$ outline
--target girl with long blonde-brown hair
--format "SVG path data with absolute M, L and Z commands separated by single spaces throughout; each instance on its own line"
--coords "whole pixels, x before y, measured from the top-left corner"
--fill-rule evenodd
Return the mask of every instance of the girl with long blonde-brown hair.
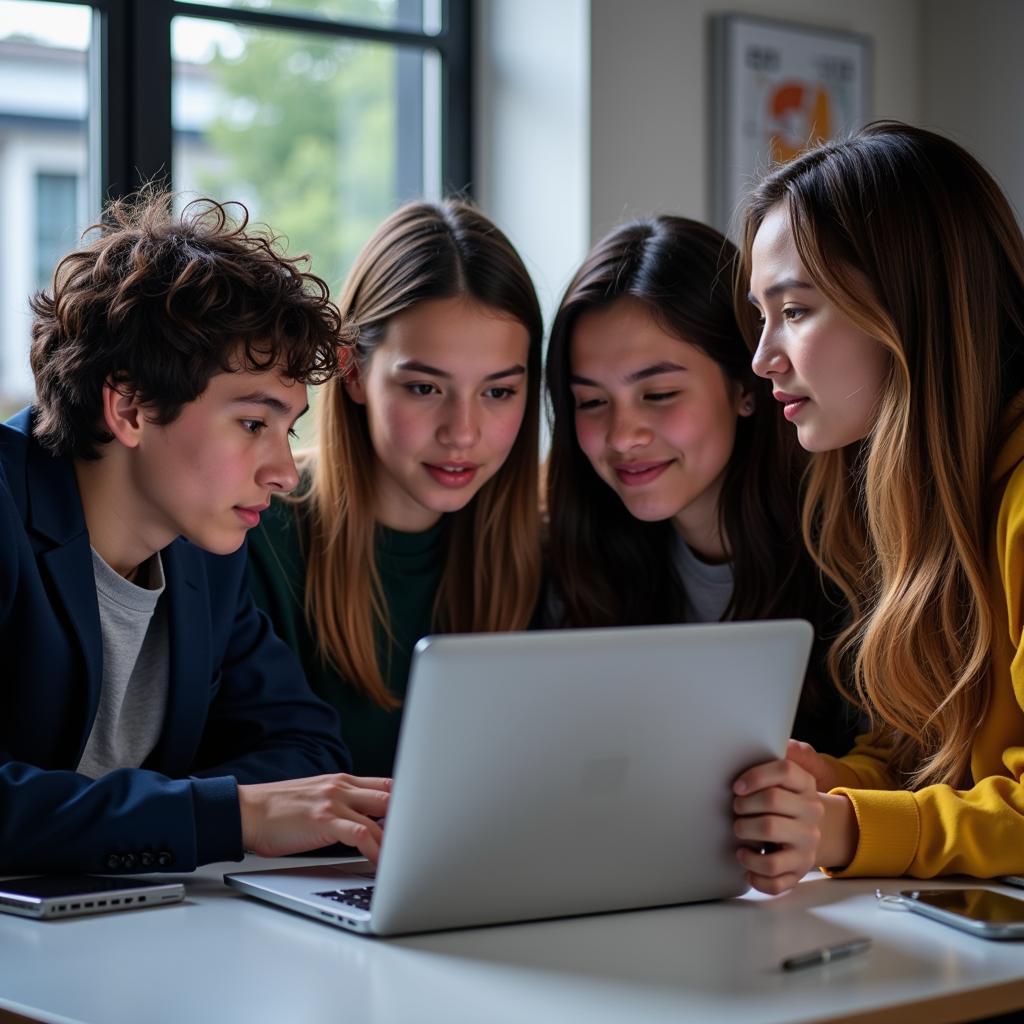
M 343 736 L 352 753 L 356 775 L 390 776 L 412 648 L 428 632 L 524 629 L 534 611 L 540 583 L 538 496 L 538 428 L 542 319 L 535 292 L 520 258 L 502 232 L 473 206 L 452 199 L 439 204 L 410 202 L 385 221 L 362 249 L 345 284 L 339 305 L 358 333 L 345 376 L 325 385 L 319 400 L 317 445 L 299 459 L 303 478 L 295 496 L 275 502 L 250 540 L 250 581 L 257 601 L 268 613 L 278 633 L 299 653 L 313 688 L 341 712 Z
M 774 172 L 755 190 L 747 208 L 744 245 L 750 296 L 763 318 L 754 371 L 771 381 L 802 446 L 813 453 L 802 512 L 805 539 L 820 568 L 842 589 L 853 612 L 831 651 L 832 674 L 866 712 L 870 728 L 849 755 L 835 760 L 793 743 L 788 758 L 747 771 L 735 784 L 739 856 L 756 887 L 772 893 L 788 888 L 811 866 L 822 865 L 838 874 L 929 877 L 956 872 L 983 877 L 1024 872 L 1024 337 L 1024 240 L 1008 202 L 983 166 L 956 144 L 934 133 L 890 121 L 869 126 L 846 140 L 820 146 Z

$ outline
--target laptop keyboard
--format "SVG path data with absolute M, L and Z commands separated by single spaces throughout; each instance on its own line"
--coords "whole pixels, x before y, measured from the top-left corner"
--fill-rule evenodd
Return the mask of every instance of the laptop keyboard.
M 348 888 L 314 893 L 314 895 L 322 897 L 363 910 L 369 911 L 374 890 L 373 884 L 364 887 L 354 888 Z

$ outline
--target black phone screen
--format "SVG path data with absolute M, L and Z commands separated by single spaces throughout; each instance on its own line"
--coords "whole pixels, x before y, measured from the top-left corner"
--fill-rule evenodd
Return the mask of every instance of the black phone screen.
M 967 889 L 905 890 L 903 896 L 980 922 L 1005 924 L 1024 923 L 1024 901 L 995 891 L 979 888 Z

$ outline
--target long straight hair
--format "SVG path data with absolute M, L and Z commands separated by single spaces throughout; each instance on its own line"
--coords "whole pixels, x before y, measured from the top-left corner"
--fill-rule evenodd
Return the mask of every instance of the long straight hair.
M 551 571 L 570 626 L 601 626 L 682 621 L 686 598 L 671 555 L 677 537 L 672 521 L 644 522 L 636 519 L 594 469 L 576 439 L 574 404 L 570 386 L 572 333 L 581 313 L 607 307 L 627 296 L 642 302 L 665 331 L 699 348 L 719 365 L 728 380 L 737 382 L 754 396 L 754 414 L 738 418 L 734 447 L 726 469 L 719 504 L 719 519 L 733 568 L 734 590 L 726 618 L 758 618 L 802 615 L 820 621 L 818 573 L 804 553 L 798 525 L 798 482 L 804 459 L 787 431 L 766 383 L 752 374 L 745 332 L 752 337 L 755 328 L 752 308 L 734 310 L 731 291 L 738 253 L 718 231 L 697 222 L 676 216 L 659 216 L 622 225 L 596 244 L 570 283 L 553 324 L 545 369 L 552 416 L 552 443 L 547 479 Z
M 751 246 L 765 215 L 780 203 L 787 208 L 797 250 L 814 284 L 849 320 L 884 346 L 891 356 L 872 431 L 860 444 L 812 456 L 801 525 L 816 562 L 841 589 L 852 608 L 851 621 L 830 650 L 829 664 L 835 680 L 868 713 L 873 730 L 891 746 L 891 766 L 914 786 L 936 783 L 964 784 L 969 778 L 971 743 L 990 697 L 989 657 L 994 628 L 986 553 L 991 516 L 990 475 L 1000 434 L 1000 416 L 1010 397 L 1024 385 L 1024 242 L 1008 202 L 985 169 L 958 145 L 936 134 L 894 122 L 878 122 L 841 141 L 822 145 L 770 174 L 751 195 L 745 216 L 742 280 L 749 280 Z
M 434 626 L 440 631 L 492 631 L 525 628 L 533 612 L 541 583 L 538 502 L 538 446 L 542 329 L 542 319 L 536 294 L 522 261 L 504 234 L 480 212 L 463 201 L 447 200 L 439 204 L 413 202 L 399 209 L 380 226 L 359 254 L 343 288 L 339 306 L 359 335 L 348 355 L 364 372 L 394 316 L 424 301 L 465 296 L 520 322 L 529 333 L 525 411 L 520 431 L 505 463 L 464 508 L 450 515 L 445 535 L 445 562 L 434 608 Z M 318 407 L 318 448 L 302 461 L 311 479 L 310 489 L 296 500 L 305 503 L 310 513 L 305 610 L 322 653 L 358 691 L 382 707 L 393 708 L 399 703 L 387 688 L 375 641 L 378 628 L 390 636 L 390 624 L 375 556 L 374 469 L 376 462 L 365 407 L 351 400 L 340 377 L 325 383 Z

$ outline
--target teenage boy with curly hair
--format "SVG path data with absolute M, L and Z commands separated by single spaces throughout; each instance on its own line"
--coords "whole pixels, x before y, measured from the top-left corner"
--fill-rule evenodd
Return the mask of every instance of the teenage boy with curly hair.
M 222 205 L 201 199 L 173 216 L 167 196 L 151 193 L 109 207 L 92 240 L 59 263 L 51 292 L 35 296 L 31 361 L 38 397 L 0 431 L 0 871 L 190 870 L 204 862 L 241 859 L 244 849 L 273 856 L 343 841 L 376 858 L 389 782 L 342 775 L 349 762 L 333 712 L 311 695 L 298 662 L 251 602 L 246 585 L 244 539 L 275 492 L 288 491 L 298 482 L 288 436 L 306 406 L 306 386 L 334 374 L 349 334 L 323 282 L 280 253 L 273 238 L 232 220 Z

